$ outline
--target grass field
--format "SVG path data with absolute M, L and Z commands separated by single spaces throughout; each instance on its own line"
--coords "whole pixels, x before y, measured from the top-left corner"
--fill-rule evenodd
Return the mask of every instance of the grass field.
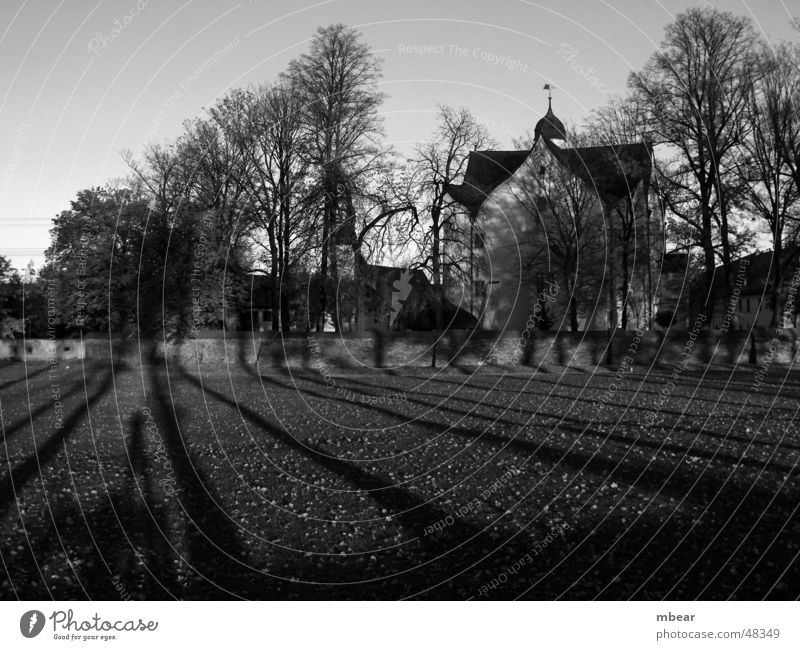
M 3 445 L 0 449 L 0 595 L 4 598 L 418 598 L 641 599 L 796 598 L 800 596 L 798 490 L 800 374 L 773 367 L 756 393 L 751 370 L 684 371 L 669 389 L 671 368 L 616 374 L 616 369 L 443 372 L 405 370 L 401 373 L 341 372 L 327 380 L 312 371 L 293 373 L 242 367 L 219 368 L 167 366 L 119 367 L 63 362 L 57 367 L 12 364 L 0 369 Z

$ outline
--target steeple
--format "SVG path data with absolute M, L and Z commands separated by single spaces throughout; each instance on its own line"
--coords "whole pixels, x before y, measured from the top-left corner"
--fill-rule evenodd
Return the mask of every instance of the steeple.
M 541 135 L 551 140 L 565 140 L 565 129 L 564 125 L 561 121 L 554 113 L 552 109 L 552 91 L 555 87 L 548 83 L 544 85 L 544 89 L 548 91 L 548 109 L 544 117 L 537 122 L 535 129 L 535 137 L 537 138 Z

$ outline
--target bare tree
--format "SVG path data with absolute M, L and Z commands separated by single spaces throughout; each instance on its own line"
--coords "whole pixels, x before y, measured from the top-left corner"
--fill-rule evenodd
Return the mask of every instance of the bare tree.
M 800 88 L 796 81 L 800 71 L 800 44 L 783 44 L 780 49 L 780 59 L 787 78 L 787 85 L 789 86 L 788 99 L 793 110 L 793 118 L 788 123 L 784 137 L 780 143 L 792 178 L 799 194 L 800 192 L 800 120 L 797 116 L 800 111 Z M 800 30 L 798 19 L 794 19 L 795 28 Z
M 184 124 L 185 132 L 178 144 L 178 154 L 185 170 L 184 175 L 190 199 L 202 210 L 207 211 L 206 220 L 211 215 L 215 222 L 213 231 L 218 240 L 217 244 L 222 250 L 234 251 L 249 232 L 251 227 L 247 208 L 249 200 L 248 188 L 244 180 L 250 172 L 251 165 L 229 130 L 212 117 L 208 119 L 197 118 Z
M 293 270 L 303 263 L 316 244 L 315 236 L 317 191 L 319 186 L 309 182 L 310 165 L 305 154 L 305 133 L 301 119 L 299 99 L 288 80 L 274 85 L 264 85 L 244 91 L 233 91 L 210 111 L 213 118 L 236 144 L 243 162 L 239 182 L 247 193 L 250 211 L 249 218 L 255 227 L 254 238 L 256 246 L 263 250 L 269 264 L 269 274 L 272 291 L 272 330 L 289 330 L 288 290 Z
M 646 274 L 645 283 L 648 321 L 652 321 L 653 290 L 651 274 L 651 257 L 652 241 L 650 225 L 652 212 L 649 208 L 650 181 L 640 188 L 629 186 L 622 187 L 623 196 L 604 197 L 607 219 L 614 220 L 613 228 L 609 228 L 607 234 L 607 263 L 611 267 L 619 260 L 620 270 L 620 280 L 621 328 L 627 329 L 632 278 L 637 269 L 643 268 Z M 608 175 L 615 176 L 626 173 L 639 178 L 651 177 L 650 160 L 621 161 L 619 147 L 639 143 L 648 147 L 647 120 L 645 109 L 635 96 L 612 98 L 607 104 L 592 112 L 585 125 L 584 136 L 591 143 L 607 147 L 604 157 L 603 168 Z M 631 165 L 639 168 L 646 165 L 648 172 L 644 175 L 640 169 L 630 169 Z M 616 287 L 612 287 L 612 304 L 616 303 Z M 637 210 L 637 200 L 645 206 L 645 210 Z M 616 277 L 614 269 L 610 268 L 609 279 Z M 636 195 L 637 189 L 646 194 L 642 197 Z M 597 178 L 599 184 L 604 184 L 602 178 Z
M 345 238 L 346 231 L 337 231 L 337 220 L 346 200 L 346 188 L 368 169 L 379 152 L 376 140 L 382 133 L 378 110 L 383 98 L 377 87 L 381 71 L 380 62 L 362 41 L 359 31 L 341 24 L 335 24 L 318 30 L 308 52 L 290 63 L 288 74 L 299 97 L 301 105 L 301 117 L 308 139 L 307 154 L 321 181 L 323 196 L 322 239 L 320 268 L 321 283 L 317 329 L 322 329 L 328 304 L 327 285 L 329 269 L 334 285 L 338 274 L 336 245 Z M 333 325 L 338 330 L 337 308 L 333 304 Z
M 613 97 L 605 104 L 593 110 L 585 122 L 583 131 L 587 140 L 593 144 L 611 146 L 628 143 L 638 142 L 648 135 L 649 122 L 646 104 L 634 95 Z
M 727 161 L 749 133 L 745 112 L 752 69 L 752 53 L 755 36 L 750 20 L 706 6 L 687 10 L 667 27 L 661 50 L 653 54 L 642 71 L 630 75 L 628 83 L 638 101 L 646 108 L 651 130 L 659 141 L 669 144 L 677 155 L 662 168 L 662 189 L 670 210 L 696 230 L 705 261 L 705 293 L 709 295 L 715 268 L 715 224 L 719 225 L 719 240 L 726 272 L 731 259 L 729 182 L 736 180 L 735 167 Z
M 174 215 L 179 206 L 180 202 L 186 198 L 188 191 L 188 181 L 184 173 L 185 169 L 182 159 L 174 144 L 163 145 L 155 144 L 150 144 L 145 147 L 142 155 L 143 161 L 137 161 L 132 152 L 128 150 L 122 152 L 123 161 L 128 165 L 137 181 L 143 185 L 150 197 L 152 207 L 160 214 L 167 218 Z
M 352 243 L 356 320 L 359 330 L 364 328 L 365 302 L 364 270 L 368 259 L 379 264 L 389 262 L 395 264 L 409 256 L 415 257 L 413 230 L 418 222 L 416 201 L 418 192 L 412 170 L 406 165 L 397 160 L 396 156 L 387 152 L 369 175 L 362 175 L 356 184 L 348 189 L 352 190 L 348 195 L 354 222 L 354 238 Z
M 450 252 L 460 250 L 458 243 L 465 233 L 460 233 L 458 215 L 463 213 L 463 207 L 453 200 L 448 193 L 448 186 L 461 183 L 466 169 L 470 152 L 494 146 L 486 128 L 478 122 L 468 109 L 441 105 L 439 109 L 438 124 L 430 140 L 416 147 L 413 160 L 421 196 L 419 208 L 419 219 L 424 220 L 422 248 L 426 253 L 421 265 L 430 271 L 433 283 L 436 329 L 441 330 L 443 322 L 443 276 L 448 270 L 463 268 L 464 258 L 453 259 Z
M 170 300 L 185 310 L 201 310 L 205 324 L 222 324 L 233 315 L 244 296 L 243 282 L 245 272 L 251 266 L 246 242 L 250 229 L 247 206 L 248 200 L 246 189 L 241 180 L 245 173 L 246 161 L 228 132 L 212 119 L 197 118 L 184 123 L 184 133 L 173 144 L 147 146 L 141 164 L 128 152 L 123 155 L 141 186 L 145 188 L 150 200 L 150 209 L 145 226 L 147 250 L 142 251 L 143 256 L 161 255 L 165 282 L 173 282 L 175 273 L 167 273 L 167 267 L 189 269 L 197 292 L 189 296 L 180 286 L 168 292 L 165 284 L 163 300 Z
M 763 220 L 769 228 L 773 246 L 771 290 L 772 327 L 776 326 L 782 310 L 782 287 L 784 266 L 783 247 L 787 224 L 798 221 L 798 201 L 800 197 L 800 184 L 795 182 L 793 170 L 792 141 L 798 132 L 798 122 L 795 100 L 800 92 L 800 71 L 792 65 L 793 49 L 789 44 L 781 44 L 775 49 L 765 44 L 759 50 L 759 75 L 752 86 L 748 104 L 748 117 L 753 131 L 744 144 L 744 158 L 739 168 L 743 184 L 746 188 L 745 205 L 755 215 Z

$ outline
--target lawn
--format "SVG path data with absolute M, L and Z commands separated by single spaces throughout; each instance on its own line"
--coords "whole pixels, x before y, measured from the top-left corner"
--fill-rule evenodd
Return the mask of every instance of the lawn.
M 752 390 L 754 370 L 686 370 L 674 381 L 669 367 L 616 374 L 616 368 L 514 370 L 365 372 L 331 371 L 332 376 L 246 367 L 181 367 L 176 363 L 118 367 L 74 361 L 56 366 L 11 364 L 0 369 L 0 411 L 4 444 L 0 450 L 0 597 L 5 598 L 204 598 L 647 599 L 796 598 L 800 595 L 799 436 L 797 418 L 800 373 L 773 365 L 759 391 Z

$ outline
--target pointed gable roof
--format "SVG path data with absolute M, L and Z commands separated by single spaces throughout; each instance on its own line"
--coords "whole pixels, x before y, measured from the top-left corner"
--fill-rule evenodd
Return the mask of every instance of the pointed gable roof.
M 644 142 L 620 145 L 610 145 L 568 148 L 560 148 L 544 137 L 545 144 L 557 160 L 578 177 L 596 189 L 601 198 L 609 200 L 620 200 L 633 194 L 640 182 L 649 183 L 652 170 L 651 150 Z
M 464 179 L 462 185 L 449 185 L 447 190 L 452 198 L 471 210 L 478 208 L 492 191 L 513 174 L 524 163 L 530 150 L 511 151 L 474 151 L 470 153 Z
M 519 169 L 540 140 L 557 160 L 574 174 L 592 186 L 604 200 L 617 201 L 632 195 L 641 182 L 649 186 L 652 170 L 651 148 L 643 142 L 629 144 L 568 148 L 559 147 L 553 140 L 564 140 L 565 129 L 563 124 L 553 113 L 550 99 L 547 114 L 537 122 L 532 149 L 504 151 L 474 151 L 470 153 L 463 183 L 459 185 L 448 185 L 445 190 L 454 200 L 463 205 L 474 215 L 488 196 Z

